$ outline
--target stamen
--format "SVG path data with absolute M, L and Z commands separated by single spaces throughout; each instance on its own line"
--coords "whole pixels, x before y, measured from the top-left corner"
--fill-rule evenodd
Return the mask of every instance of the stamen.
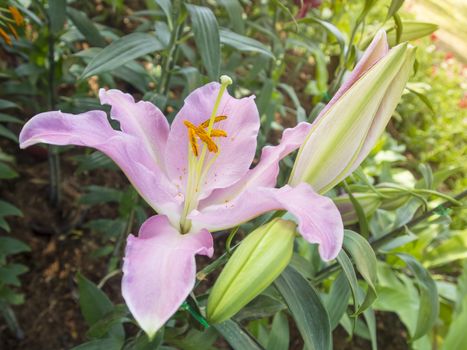
M 227 119 L 227 116 L 223 115 L 221 116 L 219 116 L 215 117 L 214 122 L 215 123 L 219 122 L 223 120 Z M 209 127 L 210 119 L 208 119 L 199 125 L 201 126 L 199 127 L 207 128 Z
M 198 157 L 199 152 L 198 150 L 198 146 L 195 134 L 195 132 L 192 128 L 188 128 L 189 138 L 190 143 L 192 148 L 193 154 L 196 156 L 194 157 Z
M 212 139 L 207 133 L 204 129 L 200 128 L 197 127 L 195 130 L 196 135 L 207 145 L 209 153 L 210 152 L 218 153 L 218 147 Z
M 227 137 L 227 133 L 223 130 L 219 129 L 213 129 L 211 132 L 210 136 L 211 138 L 214 137 Z
M 212 139 L 204 129 L 195 125 L 186 119 L 183 124 L 196 135 L 203 142 L 207 145 L 209 153 L 210 152 L 218 153 L 218 147 Z M 194 154 L 197 156 L 197 153 Z M 190 136 L 191 138 L 191 134 L 190 132 Z M 190 142 L 192 142 L 191 139 Z

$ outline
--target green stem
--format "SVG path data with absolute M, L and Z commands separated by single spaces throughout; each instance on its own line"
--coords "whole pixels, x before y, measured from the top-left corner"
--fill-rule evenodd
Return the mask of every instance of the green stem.
M 132 229 L 135 215 L 135 210 L 133 206 L 129 213 L 125 228 L 126 229 L 122 230 L 116 241 L 112 255 L 108 265 L 107 272 L 109 274 L 113 272 L 116 268 L 117 262 L 121 260 L 123 243 L 126 238 Z
M 178 48 L 178 39 L 183 30 L 184 20 L 180 20 L 180 5 L 177 1 L 173 5 L 175 15 L 173 16 L 176 20 L 177 24 L 172 30 L 169 45 L 169 50 L 163 61 L 162 66 L 162 72 L 160 82 L 158 88 L 158 93 L 167 96 L 169 89 L 172 70 L 177 58 Z
M 55 207 L 59 207 L 61 200 L 61 187 L 60 189 L 61 182 L 60 161 L 57 147 L 49 144 L 48 149 L 49 177 L 50 188 L 49 191 L 49 197 L 51 204 Z M 48 51 L 48 64 L 49 62 L 48 81 L 49 107 L 50 110 L 56 110 L 55 73 L 55 47 L 55 38 L 50 26 L 50 19 L 49 21 Z

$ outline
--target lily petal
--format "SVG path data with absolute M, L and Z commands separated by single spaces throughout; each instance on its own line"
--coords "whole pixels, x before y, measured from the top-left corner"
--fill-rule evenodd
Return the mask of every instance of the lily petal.
M 199 231 L 201 232 L 182 235 L 170 224 L 166 216 L 158 215 L 150 218 L 142 225 L 138 237 L 132 235 L 128 237 L 123 267 L 122 294 L 131 312 L 143 330 L 152 338 L 157 331 L 176 311 L 192 290 L 195 283 L 196 267 L 195 254 L 213 256 L 213 242 L 211 234 L 206 230 Z
M 219 204 L 231 200 L 237 196 L 243 191 L 250 187 L 258 186 L 267 187 L 275 187 L 280 168 L 278 163 L 285 157 L 300 147 L 306 138 L 312 125 L 303 121 L 293 128 L 289 128 L 284 130 L 280 143 L 275 146 L 267 146 L 263 148 L 260 160 L 256 166 L 248 171 L 236 184 L 224 189 L 217 189 L 207 198 L 200 203 L 199 207 L 202 208 L 215 204 Z
M 108 90 L 100 89 L 99 96 L 101 103 L 111 105 L 111 117 L 119 122 L 121 130 L 126 133 L 141 139 L 153 158 L 163 170 L 165 162 L 164 159 L 165 149 L 169 132 L 169 125 L 167 120 L 161 111 L 154 105 L 147 101 L 140 101 L 136 103 L 131 95 L 127 94 L 115 89 Z
M 309 242 L 319 244 L 319 250 L 321 257 L 325 260 L 330 260 L 336 257 L 342 246 L 343 236 L 343 225 L 340 213 L 331 199 L 317 194 L 309 185 L 302 183 L 295 187 L 287 186 L 280 188 L 251 187 L 244 191 L 235 199 L 226 203 L 210 206 L 198 211 L 193 211 L 189 217 L 192 221 L 194 227 L 202 227 L 211 231 L 215 231 L 233 227 L 269 211 L 276 210 L 287 210 L 297 219 L 299 232 Z
M 119 166 L 143 198 L 154 208 L 158 211 L 176 213 L 179 209 L 181 199 L 175 187 L 168 179 L 153 160 L 149 152 L 142 143 L 140 139 L 128 134 L 112 129 L 107 119 L 106 113 L 98 110 L 76 115 L 56 111 L 38 114 L 26 123 L 21 132 L 19 138 L 21 149 L 37 143 L 45 143 L 57 145 L 72 145 L 92 147 L 106 154 Z
M 228 187 L 240 179 L 248 170 L 253 160 L 256 148 L 256 139 L 259 128 L 259 115 L 254 100 L 254 96 L 238 99 L 231 96 L 226 90 L 220 103 L 217 113 L 218 116 L 227 116 L 227 118 L 215 124 L 215 128 L 223 130 L 227 133 L 227 137 L 216 138 L 215 141 L 219 149 L 219 154 L 209 153 L 206 158 L 206 164 L 214 157 L 216 157 L 204 180 L 199 199 L 206 198 L 214 189 Z M 186 119 L 195 125 L 199 125 L 210 117 L 220 88 L 220 83 L 210 83 L 195 90 L 186 98 L 183 106 L 172 123 L 167 145 L 166 156 L 166 161 L 168 176 L 176 182 L 184 192 L 188 171 L 188 148 L 189 150 L 187 127 L 183 124 Z

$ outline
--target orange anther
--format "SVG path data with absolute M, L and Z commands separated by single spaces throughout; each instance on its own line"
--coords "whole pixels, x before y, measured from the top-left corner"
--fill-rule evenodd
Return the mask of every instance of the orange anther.
M 190 143 L 192 148 L 193 154 L 197 157 L 199 153 L 198 150 L 198 146 L 197 141 L 196 139 L 194 130 L 192 128 L 188 128 L 189 138 Z
M 223 115 L 222 116 L 218 116 L 214 119 L 214 123 L 213 124 L 221 121 L 227 119 L 227 116 Z M 199 125 L 201 126 L 199 127 L 205 128 L 209 127 L 210 119 L 208 119 Z
M 210 134 L 211 137 L 227 137 L 227 133 L 223 130 L 219 129 L 213 129 Z

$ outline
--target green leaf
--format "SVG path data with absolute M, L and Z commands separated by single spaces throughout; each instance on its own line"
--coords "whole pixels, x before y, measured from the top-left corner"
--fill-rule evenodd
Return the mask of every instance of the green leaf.
M 266 348 L 268 350 L 289 350 L 289 327 L 287 317 L 283 312 L 278 312 L 275 316 L 273 320 L 271 331 L 268 340 Z
M 243 350 L 247 349 L 252 350 L 261 350 L 262 348 L 253 338 L 240 327 L 236 322 L 231 320 L 228 320 L 219 324 L 214 324 L 213 326 L 224 338 L 232 347 L 235 350 Z
M 215 16 L 209 8 L 195 5 L 186 5 L 191 19 L 197 49 L 201 56 L 202 62 L 211 80 L 216 80 L 219 78 L 220 70 L 220 41 L 218 24 Z
M 341 54 L 343 53 L 345 46 L 345 38 L 341 31 L 334 25 L 332 23 L 324 21 L 317 17 L 309 14 L 306 18 L 298 20 L 299 23 L 314 23 L 318 24 L 322 27 L 330 34 L 335 37 L 341 49 Z
M 11 204 L 5 201 L 1 200 L 0 201 L 0 215 L 1 217 L 8 216 L 22 216 L 22 213 L 18 208 Z
M 467 259 L 467 230 L 459 230 L 457 231 L 451 231 L 451 237 L 444 240 L 438 245 L 433 248 L 429 248 L 423 256 L 421 260 L 426 267 L 431 267 L 443 265 L 454 261 L 463 259 Z
M 18 138 L 16 134 L 15 134 L 11 131 L 2 125 L 0 125 L 0 136 L 2 136 L 11 140 L 17 143 L 18 143 Z
M 172 4 L 170 0 L 155 0 L 156 4 L 157 3 L 164 13 L 167 19 L 168 27 L 169 25 L 170 30 L 173 30 L 173 26 L 172 9 Z
M 0 313 L 3 317 L 11 331 L 15 334 L 18 339 L 22 339 L 24 337 L 24 333 L 22 329 L 20 327 L 15 314 L 12 308 L 4 303 L 0 302 Z
M 25 265 L 12 263 L 0 268 L 0 283 L 13 285 L 14 286 L 20 286 L 21 284 L 19 278 L 18 280 L 18 276 L 26 272 L 28 269 Z
M 279 83 L 278 87 L 284 90 L 290 98 L 294 104 L 296 109 L 296 117 L 297 123 L 302 122 L 307 120 L 306 113 L 305 109 L 302 107 L 299 99 L 293 87 L 289 85 L 283 83 Z
M 101 338 L 109 332 L 113 326 L 126 322 L 130 321 L 129 315 L 129 311 L 125 305 L 116 305 L 111 311 L 94 323 L 86 333 L 89 338 Z
M 67 4 L 66 0 L 49 0 L 48 3 L 49 7 L 48 8 L 48 17 L 50 21 L 50 28 L 53 33 L 58 33 L 63 27 L 65 22 L 66 16 L 66 8 Z
M 220 0 L 219 2 L 223 5 L 227 12 L 234 31 L 238 33 L 243 34 L 245 30 L 245 22 L 243 18 L 243 9 L 241 3 L 237 0 Z
M 92 327 L 94 325 L 104 318 L 114 310 L 114 306 L 105 293 L 101 290 L 92 282 L 79 273 L 77 275 L 79 294 L 79 300 L 81 311 L 88 325 Z M 109 334 L 114 338 L 124 339 L 124 331 L 121 324 L 116 324 L 110 329 Z
M 30 249 L 28 245 L 14 238 L 8 237 L 0 237 L 0 257 L 5 256 L 11 255 L 23 252 L 27 252 L 31 250 Z
M 282 302 L 271 297 L 263 294 L 261 294 L 246 306 L 240 310 L 240 312 L 235 316 L 235 320 L 239 321 L 248 320 L 253 320 L 268 317 L 274 315 L 280 311 L 286 309 L 286 306 Z
M 217 348 L 212 346 L 212 345 L 218 337 L 218 334 L 214 328 L 210 327 L 202 331 L 194 329 L 189 330 L 185 337 L 182 338 L 178 337 L 170 337 L 169 333 L 165 338 L 167 343 L 174 346 L 178 349 L 189 350 L 197 350 L 201 349 L 206 350 L 216 350 Z
M 185 93 L 187 94 L 195 89 L 200 86 L 200 74 L 197 68 L 193 67 L 184 67 L 178 70 L 177 69 L 177 73 L 182 75 L 184 78 L 186 83 L 185 88 Z
M 360 232 L 363 237 L 368 238 L 369 236 L 369 227 L 365 211 L 364 210 L 358 199 L 356 199 L 348 185 L 346 181 L 343 181 L 345 190 L 347 193 L 355 211 L 357 215 L 358 219 L 359 226 Z
M 462 349 L 467 343 L 467 331 L 466 333 L 467 325 L 467 296 L 464 296 L 462 303 L 462 308 L 461 312 L 456 315 L 453 319 L 450 326 L 442 347 L 443 350 Z
M 343 249 L 338 253 L 337 260 L 341 266 L 345 277 L 346 277 L 352 296 L 354 304 L 355 310 L 355 315 L 361 313 L 360 306 L 360 302 L 358 296 L 358 289 L 359 287 L 357 277 L 352 263 L 350 259 Z
M 357 313 L 357 314 L 368 308 L 376 298 L 377 295 L 375 285 L 377 278 L 377 272 L 376 268 L 377 264 L 377 260 L 374 252 L 368 241 L 358 234 L 349 230 L 344 230 L 344 247 L 351 256 L 357 269 L 368 284 L 368 289 L 364 300 Z
M 173 348 L 166 347 L 162 348 L 160 346 L 164 340 L 164 332 L 162 328 L 151 341 L 145 333 L 140 334 L 136 339 L 129 341 L 125 347 L 125 350 L 162 350 L 171 350 Z
M 93 170 L 99 168 L 111 168 L 115 166 L 112 160 L 104 154 L 98 151 L 95 151 L 87 155 L 73 157 L 78 160 L 79 164 L 77 171 L 78 174 L 86 171 Z
M 263 86 L 256 101 L 256 105 L 257 105 L 260 116 L 261 117 L 266 113 L 267 109 L 270 104 L 273 92 L 275 88 L 275 84 L 274 83 L 271 79 L 268 79 L 263 82 Z
M 377 337 L 376 324 L 375 315 L 374 311 L 370 308 L 367 308 L 363 313 L 366 322 L 366 326 L 367 326 L 370 339 L 372 347 L 372 350 L 377 350 Z
M 164 49 L 164 45 L 154 36 L 149 34 L 136 32 L 125 36 L 118 39 L 103 49 L 93 58 L 85 69 L 82 74 L 81 79 L 94 75 L 110 71 L 127 63 L 135 59 L 154 52 Z
M 93 340 L 82 344 L 76 347 L 74 347 L 70 350 L 104 350 L 102 349 L 109 350 L 121 350 L 123 345 L 123 340 L 118 339 L 114 338 L 107 338 L 103 339 Z
M 12 116 L 8 114 L 0 113 L 0 122 L 7 122 L 21 124 L 24 122 L 22 120 L 16 117 Z
M 282 295 L 294 319 L 298 329 L 306 345 L 309 350 L 327 350 L 331 349 L 332 341 L 329 316 L 318 294 L 312 286 L 297 271 L 288 266 L 284 271 L 277 279 L 274 283 L 276 287 Z
M 79 292 L 79 298 L 81 311 L 87 323 L 91 326 L 97 322 L 105 315 L 109 313 L 113 310 L 113 305 L 105 293 L 103 292 L 92 282 L 79 273 L 78 272 L 77 276 Z
M 435 115 L 435 111 L 433 106 L 429 98 L 423 93 L 417 91 L 408 87 L 406 89 L 416 96 L 426 105 L 433 115 L 433 116 Z
M 223 45 L 227 45 L 237 50 L 247 52 L 257 52 L 261 54 L 274 59 L 275 58 L 269 48 L 260 42 L 256 40 L 231 31 L 223 28 L 219 29 L 220 41 Z
M 437 320 L 439 311 L 438 294 L 436 285 L 429 273 L 419 262 L 410 255 L 401 253 L 396 254 L 400 259 L 404 261 L 415 276 L 420 295 L 420 299 L 417 322 L 415 330 L 412 335 L 412 340 L 416 340 L 429 332 Z
M 0 162 L 0 179 L 10 179 L 18 177 L 18 173 L 8 165 L 4 163 Z
M 83 12 L 75 9 L 70 6 L 67 10 L 68 16 L 79 31 L 84 36 L 91 46 L 102 47 L 106 46 L 107 42 L 101 35 L 99 31 L 92 20 Z
M 121 191 L 116 189 L 100 186 L 91 185 L 86 188 L 88 192 L 80 197 L 80 203 L 88 205 L 92 205 L 113 202 L 119 203 L 123 199 L 124 193 Z
M 24 303 L 24 294 L 18 293 L 8 287 L 0 285 L 0 301 L 3 301 L 9 304 L 15 305 L 19 305 Z
M 20 107 L 15 103 L 8 100 L 2 99 L 0 99 L 0 110 L 2 109 L 6 109 L 13 108 L 20 109 Z
M 331 330 L 334 330 L 338 326 L 339 322 L 344 314 L 346 310 L 349 303 L 349 298 L 351 293 L 350 290 L 346 275 L 341 272 L 334 281 L 331 286 L 330 294 L 327 296 L 325 305 L 329 315 L 330 320 Z

